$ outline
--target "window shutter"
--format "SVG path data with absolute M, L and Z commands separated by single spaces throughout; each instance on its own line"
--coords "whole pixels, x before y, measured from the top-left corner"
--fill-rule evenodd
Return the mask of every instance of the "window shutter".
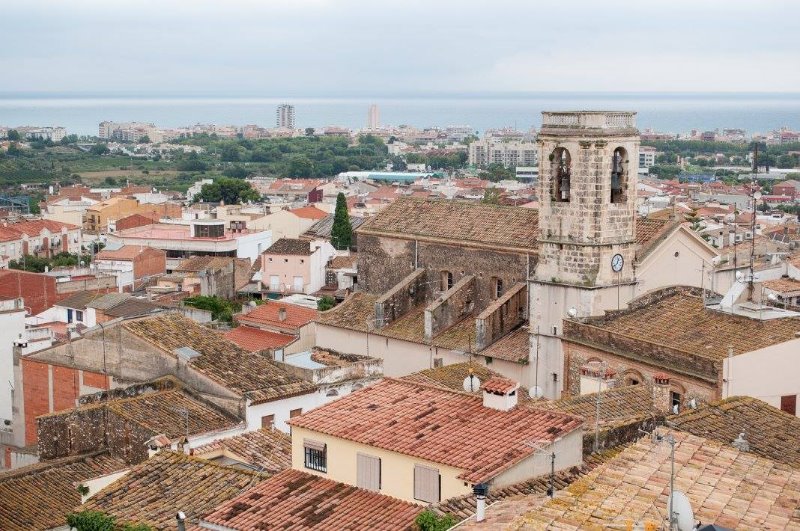
M 436 469 L 421 465 L 415 465 L 414 474 L 414 498 L 418 500 L 430 503 L 438 503 L 440 500 L 440 475 L 438 469 Z
M 368 490 L 379 491 L 381 487 L 380 476 L 380 468 L 381 462 L 380 458 L 359 453 L 357 455 L 357 486 Z
M 304 447 L 307 448 L 322 452 L 325 451 L 325 443 L 319 441 L 308 439 L 304 439 Z

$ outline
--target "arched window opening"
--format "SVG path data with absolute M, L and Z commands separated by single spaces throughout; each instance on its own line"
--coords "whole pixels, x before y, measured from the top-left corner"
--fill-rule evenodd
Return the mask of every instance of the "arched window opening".
M 494 276 L 493 281 L 493 294 L 495 299 L 500 298 L 503 293 L 503 280 Z
M 453 287 L 453 276 L 452 272 L 446 271 L 442 271 L 441 276 L 440 287 L 441 291 L 447 291 Z
M 628 158 L 625 148 L 619 147 L 614 150 L 612 157 L 611 186 L 611 190 L 610 203 L 623 203 L 627 200 L 626 191 L 628 174 L 627 176 Z
M 623 375 L 623 386 L 640 385 L 644 379 L 642 375 L 639 371 L 633 370 L 627 370 Z
M 571 158 L 569 152 L 564 148 L 556 148 L 551 155 L 551 173 L 553 184 L 553 201 L 558 202 L 570 202 Z

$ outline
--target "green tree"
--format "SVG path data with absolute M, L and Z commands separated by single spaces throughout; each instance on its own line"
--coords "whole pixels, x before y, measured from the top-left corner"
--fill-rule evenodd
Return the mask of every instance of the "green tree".
M 394 156 L 391 161 L 392 169 L 395 171 L 405 171 L 407 168 L 407 163 L 403 159 L 403 158 L 399 156 Z
M 329 295 L 325 295 L 319 299 L 317 303 L 318 309 L 320 311 L 327 311 L 335 306 L 335 299 Z
M 139 143 L 144 143 L 142 144 L 151 143 L 151 141 L 148 135 L 144 135 L 139 139 Z
M 109 186 L 116 186 L 117 182 L 115 178 L 112 176 L 108 176 L 104 179 L 104 183 Z
M 449 514 L 439 516 L 431 510 L 427 509 L 419 514 L 415 520 L 415 523 L 420 530 L 421 531 L 445 531 L 454 526 L 457 522 L 456 518 Z
M 352 226 L 350 219 L 345 196 L 341 191 L 337 196 L 337 199 L 331 235 L 331 242 L 335 249 L 340 250 L 350 249 L 352 241 Z
M 309 177 L 313 176 L 314 168 L 314 164 L 306 155 L 298 155 L 292 157 L 289 162 L 288 172 L 287 172 L 290 177 Z
M 14 156 L 16 157 L 21 155 L 22 151 L 17 142 L 11 142 L 8 147 L 7 150 L 7 154 L 10 156 Z
M 68 525 L 78 531 L 152 531 L 152 528 L 144 524 L 117 524 L 114 517 L 99 511 L 85 510 L 67 515 L 66 520 Z
M 75 134 L 69 134 L 71 135 L 66 135 L 60 140 L 60 144 L 65 145 L 67 145 L 77 143 L 79 137 Z
M 492 204 L 496 205 L 499 204 L 500 194 L 500 190 L 494 187 L 486 188 L 481 202 L 485 204 Z
M 311 137 L 314 136 L 315 132 L 315 129 L 311 127 L 307 127 L 306 129 L 305 127 L 305 134 L 307 137 Z
M 110 151 L 107 145 L 103 143 L 96 143 L 90 150 L 90 152 L 95 155 L 101 156 L 109 153 Z
M 239 148 L 236 144 L 232 143 L 226 143 L 222 148 L 220 152 L 221 160 L 228 162 L 238 162 L 240 159 L 240 153 Z
M 241 310 L 241 305 L 216 296 L 196 296 L 183 299 L 183 304 L 200 309 L 207 310 L 212 312 L 212 319 L 232 323 L 233 321 L 233 314 Z
M 21 140 L 21 136 L 19 132 L 14 129 L 12 129 L 7 132 L 7 138 L 8 140 L 13 142 L 17 142 Z
M 195 198 L 207 202 L 219 202 L 223 201 L 227 204 L 236 204 L 248 201 L 258 201 L 260 198 L 260 194 L 252 188 L 250 184 L 242 180 L 222 177 L 217 179 L 212 183 L 203 185 L 200 194 Z

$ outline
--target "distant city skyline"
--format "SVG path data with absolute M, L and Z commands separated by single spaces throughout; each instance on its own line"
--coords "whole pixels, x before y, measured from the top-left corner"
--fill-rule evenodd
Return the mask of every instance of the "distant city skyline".
M 555 4 L 499 0 L 495 2 L 458 1 L 424 2 L 416 0 L 387 5 L 359 0 L 277 0 L 263 3 L 252 0 L 177 2 L 80 0 L 68 3 L 45 0 L 30 2 L 3 3 L 0 31 L 6 42 L 19 44 L 0 48 L 0 69 L 4 74 L 3 92 L 175 94 L 252 94 L 289 99 L 300 95 L 449 93 L 604 92 L 793 92 L 800 88 L 800 32 L 796 32 L 800 4 L 778 0 L 757 2 L 710 0 L 700 2 L 685 0 L 649 2 L 569 0 Z

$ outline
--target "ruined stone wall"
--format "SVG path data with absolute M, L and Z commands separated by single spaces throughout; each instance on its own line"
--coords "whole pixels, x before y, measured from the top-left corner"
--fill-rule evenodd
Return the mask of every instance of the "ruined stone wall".
M 625 422 L 609 427 L 601 428 L 598 439 L 598 450 L 611 449 L 638 440 L 643 436 L 642 431 L 651 432 L 655 429 L 656 425 L 664 421 L 664 415 L 654 415 Z M 594 426 L 586 426 L 586 430 L 583 437 L 583 452 L 584 456 L 591 454 L 594 450 L 595 439 Z
M 591 360 L 597 360 L 606 361 L 608 369 L 615 372 L 615 386 L 624 385 L 626 378 L 631 377 L 639 380 L 641 385 L 645 385 L 657 400 L 653 374 L 664 373 L 670 375 L 671 389 L 681 392 L 685 400 L 693 398 L 699 403 L 710 402 L 720 397 L 720 385 L 704 379 L 690 377 L 680 371 L 681 365 L 673 367 L 664 367 L 651 364 L 644 361 L 626 357 L 584 344 L 573 342 L 565 339 L 563 342 L 565 370 L 564 396 L 575 396 L 580 395 L 580 382 L 581 368 Z
M 518 326 L 527 319 L 527 284 L 519 283 L 511 288 L 501 297 L 483 311 L 476 320 L 476 348 L 482 349 L 487 347 Z
M 441 291 L 440 281 L 443 270 L 452 273 L 454 285 L 467 275 L 475 276 L 475 307 L 479 311 L 487 307 L 495 298 L 495 278 L 502 280 L 505 292 L 518 282 L 525 282 L 529 264 L 531 273 L 536 265 L 537 255 L 518 252 L 476 248 L 436 242 L 409 240 L 361 233 L 359 242 L 358 265 L 358 284 L 363 291 L 376 294 L 385 293 L 414 270 L 416 245 L 416 260 L 420 268 L 426 269 L 429 281 L 436 291 Z
M 425 338 L 430 340 L 441 331 L 451 326 L 473 312 L 475 304 L 475 292 L 476 286 L 475 277 L 471 275 L 466 275 L 449 290 L 443 294 L 425 309 Z
M 424 269 L 418 269 L 407 276 L 378 299 L 375 303 L 375 324 L 377 328 L 381 328 L 401 317 L 411 309 L 425 302 L 433 290 Z

